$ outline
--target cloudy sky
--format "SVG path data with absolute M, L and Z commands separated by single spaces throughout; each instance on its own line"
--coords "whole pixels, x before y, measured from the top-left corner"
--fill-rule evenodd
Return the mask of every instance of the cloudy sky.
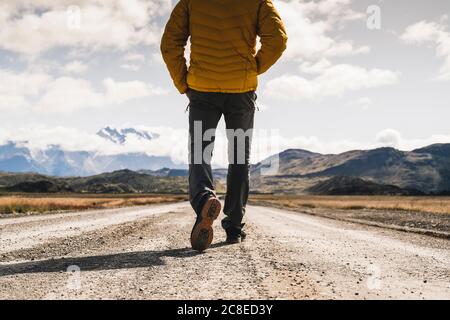
M 254 155 L 253 160 L 284 148 L 303 148 L 319 152 L 334 153 L 356 148 L 371 148 L 379 146 L 392 146 L 407 150 L 437 142 L 450 142 L 450 89 L 450 2 L 446 0 L 398 0 L 394 1 L 360 0 L 325 0 L 319 1 L 273 0 L 286 25 L 289 38 L 288 49 L 278 64 L 261 77 L 258 91 L 260 110 L 256 116 L 256 145 L 272 141 L 272 150 Z M 159 46 L 162 30 L 177 0 L 3 0 L 0 5 L 0 141 L 21 140 L 40 147 L 57 143 L 68 149 L 101 149 L 107 147 L 94 135 L 100 128 L 106 126 L 142 128 L 161 133 L 165 136 L 157 143 L 145 145 L 135 141 L 126 148 L 183 158 L 186 144 L 187 115 L 184 111 L 188 100 L 175 90 L 160 56 Z

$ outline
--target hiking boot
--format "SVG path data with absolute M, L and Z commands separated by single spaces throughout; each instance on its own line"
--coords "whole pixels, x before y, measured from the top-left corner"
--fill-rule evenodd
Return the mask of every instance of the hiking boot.
M 236 244 L 241 242 L 245 240 L 246 236 L 247 236 L 245 232 L 241 229 L 233 227 L 230 227 L 225 230 L 226 232 L 227 237 L 226 238 L 226 243 L 231 244 Z M 243 224 L 242 224 L 241 228 L 245 225 Z
M 191 244 L 193 249 L 201 252 L 207 249 L 210 245 L 213 239 L 213 227 L 212 229 L 213 221 L 219 216 L 221 209 L 221 204 L 219 200 L 214 196 L 210 196 L 206 201 L 202 208 L 201 212 L 198 216 L 191 233 Z

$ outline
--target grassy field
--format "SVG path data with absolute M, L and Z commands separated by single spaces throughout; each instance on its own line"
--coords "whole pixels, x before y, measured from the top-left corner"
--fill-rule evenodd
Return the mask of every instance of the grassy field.
M 107 194 L 102 195 L 96 194 L 0 194 L 0 215 L 41 213 L 113 208 L 154 204 L 184 201 L 188 200 L 187 195 L 183 194 L 123 194 L 119 195 Z M 353 210 L 369 209 L 390 210 L 415 211 L 444 214 L 450 214 L 450 197 L 413 197 L 391 196 L 304 196 L 282 195 L 253 195 L 249 199 L 250 204 L 275 206 L 293 209 L 310 208 L 323 208 Z
M 450 197 L 417 197 L 395 196 L 302 196 L 280 195 L 251 195 L 249 203 L 263 205 L 274 205 L 292 209 L 307 208 L 324 208 L 352 210 L 369 209 L 391 210 L 414 211 L 443 214 L 450 214 Z
M 69 194 L 25 194 L 4 194 L 0 196 L 0 215 L 17 214 L 23 214 L 44 213 L 66 211 L 74 211 L 92 209 L 99 209 L 123 207 L 165 203 L 183 201 L 187 200 L 187 196 L 183 194 L 179 195 L 175 194 L 141 194 L 137 195 L 133 194 L 127 195 Z

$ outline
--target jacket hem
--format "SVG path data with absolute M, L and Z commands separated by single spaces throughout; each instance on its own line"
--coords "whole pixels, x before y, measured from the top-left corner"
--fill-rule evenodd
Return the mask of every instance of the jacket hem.
M 189 88 L 198 91 L 205 92 L 224 93 L 243 93 L 251 91 L 255 91 L 257 90 L 257 86 L 253 87 L 250 87 L 242 89 L 225 89 L 205 88 L 196 86 L 188 85 Z

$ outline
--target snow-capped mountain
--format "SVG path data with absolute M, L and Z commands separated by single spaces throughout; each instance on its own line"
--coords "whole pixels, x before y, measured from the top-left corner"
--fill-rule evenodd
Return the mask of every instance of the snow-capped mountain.
M 134 128 L 125 128 L 119 129 L 108 127 L 103 128 L 97 132 L 97 135 L 101 137 L 111 141 L 118 144 L 123 144 L 132 136 L 137 137 L 138 139 L 149 140 L 157 139 L 160 135 L 143 130 L 138 130 Z
M 175 164 L 170 157 L 160 156 L 154 156 L 141 152 L 127 152 L 111 155 L 106 155 L 91 151 L 69 151 L 65 150 L 58 145 L 51 145 L 44 149 L 30 148 L 28 142 L 18 141 L 9 141 L 0 145 L 0 171 L 11 172 L 33 172 L 44 174 L 59 176 L 85 176 L 107 172 L 126 169 L 137 171 L 138 170 L 157 170 L 163 168 L 182 169 L 186 168 L 186 165 L 180 164 Z M 117 129 L 110 127 L 106 127 L 98 131 L 97 135 L 105 139 L 121 145 L 125 144 L 128 139 L 134 138 L 145 140 L 150 140 L 157 139 L 160 135 L 146 131 L 130 128 Z

